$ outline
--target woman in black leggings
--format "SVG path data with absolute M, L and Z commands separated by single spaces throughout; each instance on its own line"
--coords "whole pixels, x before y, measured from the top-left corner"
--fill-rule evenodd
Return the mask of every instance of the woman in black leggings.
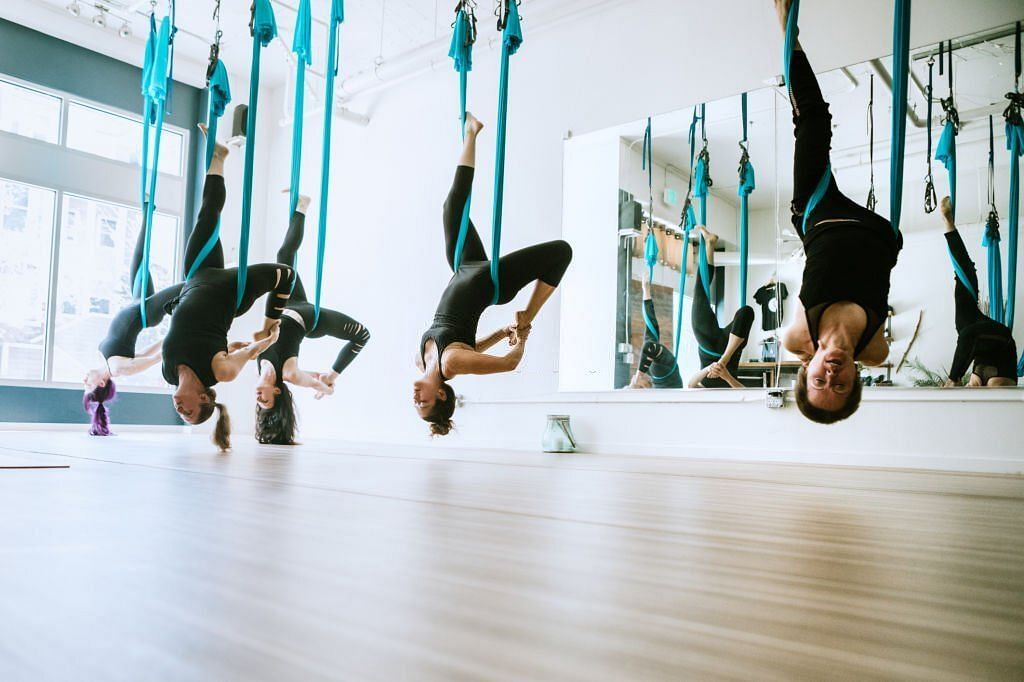
M 178 296 L 182 287 L 181 282 L 155 293 L 152 275 L 147 279 L 147 289 L 145 294 L 146 324 L 144 328 L 140 305 L 141 296 L 134 296 L 133 301 L 115 315 L 110 324 L 107 335 L 99 345 L 99 349 L 104 359 L 104 366 L 87 370 L 84 383 L 83 405 L 92 417 L 91 435 L 110 435 L 105 402 L 112 400 L 117 392 L 112 378 L 138 374 L 158 363 L 161 358 L 160 348 L 162 342 L 158 342 L 136 354 L 136 345 L 139 334 L 147 327 L 157 327 L 165 317 L 164 305 Z M 129 282 L 134 294 L 138 293 L 136 285 L 144 249 L 145 231 L 144 226 L 140 231 L 130 265 Z
M 990 318 L 979 309 L 977 295 L 979 288 L 976 268 L 953 221 L 952 204 L 947 196 L 942 200 L 941 210 L 945 226 L 945 237 L 950 255 L 959 270 L 970 282 L 970 289 L 962 282 L 959 276 L 954 275 L 955 324 L 958 338 L 947 386 L 959 385 L 967 371 L 972 369 L 968 385 L 974 387 L 1004 387 L 1017 385 L 1017 351 L 1011 330 L 1005 325 Z
M 660 340 L 660 328 L 646 273 L 642 273 L 641 280 L 645 325 L 644 343 L 636 372 L 630 384 L 630 388 L 641 388 L 674 389 L 683 387 L 676 357 Z
M 889 348 L 882 329 L 888 313 L 890 275 L 903 241 L 888 221 L 840 193 L 830 167 L 831 115 L 805 54 L 797 42 L 791 61 L 789 85 L 795 131 L 794 187 L 791 219 L 803 241 L 806 260 L 796 319 L 785 335 L 784 346 L 803 361 L 795 386 L 796 401 L 803 415 L 819 423 L 834 423 L 851 415 L 859 406 L 862 388 L 855 362 L 873 366 L 885 363 Z M 792 0 L 774 0 L 784 30 Z M 809 207 L 820 183 L 824 189 L 819 202 Z
M 738 309 L 730 323 L 725 327 L 720 326 L 713 306 L 706 293 L 714 278 L 714 255 L 718 237 L 703 226 L 697 226 L 704 237 L 706 258 L 708 265 L 708 281 L 705 286 L 703 273 L 698 265 L 692 309 L 692 327 L 698 343 L 698 353 L 701 370 L 688 381 L 689 388 L 743 388 L 743 384 L 736 379 L 743 350 L 746 346 L 754 319 L 754 310 L 749 306 L 743 306 Z M 699 242 L 695 247 L 700 248 Z
M 460 266 L 445 289 L 435 313 L 433 324 L 422 337 L 417 365 L 423 374 L 414 384 L 414 406 L 421 418 L 430 422 L 433 435 L 445 435 L 451 430 L 456 396 L 447 381 L 461 374 L 490 374 L 514 371 L 520 362 L 532 322 L 543 305 L 554 292 L 571 261 L 572 253 L 569 243 L 559 240 L 539 244 L 502 256 L 499 261 L 499 281 L 498 304 L 507 304 L 529 283 L 536 281 L 536 286 L 525 310 L 516 313 L 515 323 L 476 340 L 477 325 L 484 310 L 492 304 L 494 289 L 490 274 L 490 263 L 475 227 L 470 223 Z M 444 230 L 447 261 L 454 271 L 456 245 L 464 208 L 471 191 L 475 162 L 476 138 L 483 126 L 472 115 L 467 115 L 464 146 L 451 190 L 444 205 Z M 504 356 L 489 355 L 483 352 L 503 340 L 508 340 L 512 350 Z
M 190 424 L 204 423 L 219 407 L 219 417 L 213 440 L 223 451 L 230 447 L 229 436 L 230 426 L 224 406 L 216 402 L 216 393 L 211 387 L 221 381 L 230 381 L 237 377 L 247 361 L 255 358 L 277 340 L 281 314 L 289 299 L 293 275 L 292 268 L 281 264 L 261 264 L 248 267 L 245 288 L 240 305 L 236 308 L 237 268 L 225 269 L 222 245 L 219 239 L 196 271 L 184 284 L 179 296 L 168 304 L 168 311 L 173 311 L 172 321 L 163 345 L 163 376 L 167 382 L 178 387 L 173 396 L 174 406 L 179 415 Z M 184 271 L 189 273 L 193 263 L 216 228 L 226 197 L 223 173 L 227 147 L 217 145 L 205 182 L 200 213 L 186 248 Z M 256 300 L 269 292 L 263 328 L 255 334 L 253 343 L 227 343 L 227 334 L 234 318 L 247 312 Z
M 314 389 L 317 399 L 333 393 L 336 379 L 357 356 L 369 340 L 370 333 L 363 325 L 342 313 L 322 307 L 317 321 L 314 305 L 308 302 L 301 278 L 296 274 L 295 287 L 281 318 L 280 333 L 277 342 L 259 356 L 258 367 L 260 378 L 256 388 L 256 439 L 262 444 L 294 445 L 296 432 L 296 418 L 293 396 L 287 384 Z M 314 373 L 301 370 L 298 365 L 299 350 L 304 339 L 329 336 L 346 342 L 340 350 L 330 372 Z M 277 254 L 277 262 L 294 265 L 297 252 L 303 240 L 305 215 L 310 199 L 302 195 L 291 218 L 287 234 Z

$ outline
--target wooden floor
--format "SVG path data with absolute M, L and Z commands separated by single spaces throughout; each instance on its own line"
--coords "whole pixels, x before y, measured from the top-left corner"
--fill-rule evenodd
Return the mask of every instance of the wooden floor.
M 0 433 L 0 680 L 519 680 L 1024 679 L 1024 478 L 668 459 L 311 444 L 295 449 L 246 446 L 219 457 L 201 437 L 127 435 L 101 440 L 73 433 Z

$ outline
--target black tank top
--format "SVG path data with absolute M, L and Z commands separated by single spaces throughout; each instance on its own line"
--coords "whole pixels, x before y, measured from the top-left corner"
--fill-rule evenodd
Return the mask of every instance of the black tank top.
M 306 335 L 306 328 L 288 314 L 283 314 L 281 318 L 280 334 L 278 340 L 259 356 L 259 360 L 270 362 L 275 370 L 278 382 L 283 380 L 283 367 L 286 361 L 298 356 L 301 344 Z M 257 363 L 257 370 L 259 373 L 259 363 Z
M 173 311 L 171 324 L 163 344 L 162 372 L 165 380 L 172 385 L 178 385 L 178 365 L 185 365 L 192 369 L 204 386 L 211 387 L 218 383 L 212 368 L 212 360 L 218 353 L 227 351 L 227 335 L 235 315 L 234 287 L 225 286 L 226 270 L 210 268 L 201 271 L 186 283 L 179 297 L 167 304 L 168 312 Z
M 844 220 L 816 226 L 804 245 L 806 256 L 800 299 L 805 309 L 808 328 L 814 347 L 818 347 L 821 317 L 830 305 L 841 302 L 850 302 L 861 306 L 867 314 L 867 324 L 854 352 L 855 358 L 865 349 L 887 317 L 891 270 L 895 264 L 899 243 L 888 222 L 878 217 L 878 225 L 855 219 Z
M 445 350 L 451 343 L 462 343 L 475 348 L 477 330 L 480 318 L 485 309 L 490 306 L 493 293 L 493 287 L 490 277 L 490 263 L 486 261 L 464 263 L 450 280 L 438 304 L 431 327 L 425 332 L 421 340 L 421 360 L 425 363 L 425 347 L 427 339 L 433 339 L 437 349 L 439 367 Z M 447 380 L 442 373 L 442 379 Z

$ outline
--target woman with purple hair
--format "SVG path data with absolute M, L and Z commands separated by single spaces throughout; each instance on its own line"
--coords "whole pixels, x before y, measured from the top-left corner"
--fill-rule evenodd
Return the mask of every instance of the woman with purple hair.
M 87 371 L 84 381 L 83 405 L 91 420 L 90 434 L 97 436 L 110 436 L 108 412 L 105 403 L 111 402 L 117 393 L 113 378 L 138 374 L 158 363 L 161 358 L 161 341 L 136 354 L 136 345 L 139 334 L 146 328 L 158 326 L 166 316 L 165 306 L 180 294 L 182 283 L 175 284 L 158 292 L 154 291 L 153 278 L 150 273 L 145 294 L 146 317 L 144 326 L 140 306 L 140 294 L 136 296 L 130 304 L 115 315 L 99 348 L 104 360 L 103 366 Z M 136 287 L 144 249 L 145 229 L 140 229 L 130 265 L 129 280 L 134 294 L 139 294 Z

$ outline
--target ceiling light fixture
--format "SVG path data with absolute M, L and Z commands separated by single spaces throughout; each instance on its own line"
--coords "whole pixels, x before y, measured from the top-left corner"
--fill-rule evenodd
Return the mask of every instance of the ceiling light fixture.
M 126 21 L 124 21 L 119 29 L 118 34 L 122 39 L 126 39 L 130 38 L 132 34 L 132 30 L 130 24 Z
M 92 20 L 92 23 L 96 26 L 100 28 L 105 28 L 107 24 L 106 17 L 106 8 L 99 6 L 99 14 L 95 15 Z
M 77 0 L 73 0 L 64 8 L 73 16 L 79 16 L 81 12 L 81 8 Z

